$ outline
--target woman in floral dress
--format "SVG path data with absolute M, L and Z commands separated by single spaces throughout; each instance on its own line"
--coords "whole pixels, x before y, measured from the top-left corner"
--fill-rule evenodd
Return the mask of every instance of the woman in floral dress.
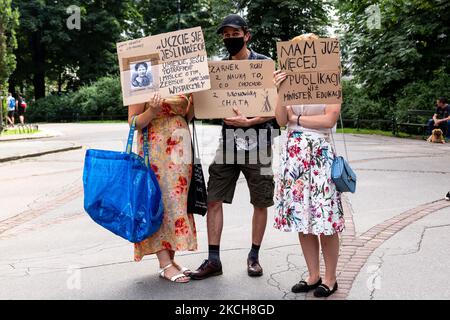
M 288 232 L 297 232 L 310 276 L 292 287 L 293 292 L 305 292 L 315 289 L 314 293 L 315 297 L 326 297 L 337 291 L 336 270 L 339 252 L 339 234 L 344 228 L 344 221 L 340 195 L 331 179 L 331 167 L 334 157 L 334 150 L 330 140 L 331 129 L 335 126 L 340 113 L 340 105 L 310 105 L 282 106 L 278 104 L 276 108 L 276 119 L 280 126 L 288 125 L 287 142 L 282 148 L 281 163 L 276 185 L 276 201 L 275 228 Z M 286 79 L 286 73 L 277 70 L 274 74 L 274 82 L 277 87 Z M 320 276 L 320 245 L 322 249 L 325 265 L 325 276 L 323 280 Z M 310 34 L 294 38 L 293 41 L 314 39 L 318 36 Z
M 162 194 L 164 209 L 164 217 L 160 229 L 148 238 L 134 245 L 134 261 L 141 261 L 144 255 L 156 254 L 159 261 L 161 277 L 175 282 L 184 283 L 189 281 L 188 270 L 174 262 L 175 251 L 192 251 L 197 249 L 197 240 L 195 222 L 192 214 L 187 213 L 187 198 L 192 170 L 192 152 L 189 131 L 186 118 L 191 119 L 193 115 L 192 101 L 191 97 L 181 95 L 162 100 L 157 93 L 148 102 L 129 106 L 129 123 L 137 114 L 136 125 L 138 132 L 138 152 L 143 157 L 143 142 L 142 127 L 148 127 L 148 134 L 150 163 L 159 183 Z

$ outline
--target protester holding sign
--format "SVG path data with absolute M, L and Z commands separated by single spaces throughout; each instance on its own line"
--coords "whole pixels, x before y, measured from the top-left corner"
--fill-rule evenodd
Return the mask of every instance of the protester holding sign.
M 162 194 L 164 206 L 164 216 L 162 224 L 159 230 L 146 240 L 135 244 L 135 261 L 140 261 L 145 255 L 156 254 L 161 268 L 160 275 L 164 278 L 176 282 L 184 283 L 190 280 L 186 275 L 189 270 L 180 266 L 174 261 L 175 251 L 193 251 L 197 249 L 196 229 L 193 215 L 188 213 L 186 204 L 192 171 L 192 159 L 191 148 L 185 146 L 186 142 L 191 143 L 187 121 L 193 118 L 192 101 L 191 96 L 179 95 L 163 99 L 156 92 L 149 101 L 144 103 L 129 105 L 129 123 L 134 116 L 138 115 L 135 127 L 139 130 L 138 139 L 138 146 L 139 154 L 143 157 L 143 143 L 142 128 L 148 127 L 150 163 L 159 183 Z
M 276 118 L 279 126 L 288 126 L 287 141 L 282 150 L 280 169 L 280 173 L 276 182 L 276 210 L 274 227 L 280 230 L 288 232 L 297 232 L 309 272 L 309 276 L 292 287 L 294 293 L 305 292 L 315 289 L 314 293 L 315 297 L 327 297 L 337 290 L 336 272 L 339 250 L 339 240 L 338 233 L 343 231 L 344 227 L 343 212 L 340 195 L 331 179 L 331 168 L 335 154 L 333 146 L 330 142 L 331 129 L 335 126 L 340 113 L 340 104 L 327 104 L 282 106 L 282 98 L 276 106 Z M 274 74 L 274 82 L 277 87 L 287 79 L 287 72 L 277 71 Z M 322 282 L 320 275 L 320 253 L 319 238 L 321 244 L 325 265 L 325 277 Z M 303 41 L 318 38 L 313 33 L 296 37 L 292 41 Z
M 222 267 L 220 257 L 220 242 L 223 225 L 223 203 L 231 203 L 238 178 L 241 172 L 245 175 L 250 192 L 251 202 L 254 206 L 252 236 L 252 247 L 248 255 L 247 264 L 247 271 L 249 276 L 260 276 L 264 273 L 259 261 L 259 250 L 263 237 L 267 220 L 267 208 L 273 205 L 274 184 L 271 169 L 271 131 L 273 127 L 273 117 L 260 117 L 248 118 L 242 115 L 240 109 L 234 108 L 235 117 L 224 119 L 222 130 L 222 140 L 214 161 L 209 167 L 207 224 L 209 249 L 208 259 L 204 261 L 198 269 L 191 274 L 191 278 L 198 280 L 222 274 Z M 232 14 L 225 18 L 218 29 L 218 33 L 222 35 L 224 44 L 230 55 L 227 60 L 256 60 L 269 59 L 265 56 L 257 53 L 247 47 L 250 38 L 250 34 L 246 21 L 238 15 Z

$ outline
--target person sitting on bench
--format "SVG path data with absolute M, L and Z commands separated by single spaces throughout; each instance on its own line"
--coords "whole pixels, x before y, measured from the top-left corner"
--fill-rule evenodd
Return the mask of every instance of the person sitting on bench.
M 432 119 L 431 120 L 430 118 L 428 131 L 431 133 L 433 129 L 438 128 L 442 130 L 444 138 L 445 137 L 447 137 L 448 131 L 448 121 L 450 121 L 450 107 L 447 102 L 447 98 L 441 97 L 437 100 L 437 106 L 435 114 L 434 114 Z

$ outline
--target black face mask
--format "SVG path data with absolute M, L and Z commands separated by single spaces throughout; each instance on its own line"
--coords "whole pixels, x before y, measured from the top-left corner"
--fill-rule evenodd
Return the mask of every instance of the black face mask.
M 231 56 L 235 56 L 244 46 L 245 45 L 244 41 L 244 37 L 241 37 L 237 38 L 227 38 L 223 40 L 224 42 L 224 44 L 227 50 Z

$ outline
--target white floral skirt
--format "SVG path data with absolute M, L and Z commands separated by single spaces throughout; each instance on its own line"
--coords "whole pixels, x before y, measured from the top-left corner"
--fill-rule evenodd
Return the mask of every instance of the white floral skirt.
M 280 169 L 276 182 L 275 219 L 274 227 L 283 231 L 319 235 L 331 235 L 344 230 L 344 219 L 340 193 L 336 189 L 335 185 L 331 178 L 331 168 L 334 157 L 333 146 L 319 133 L 291 131 L 287 135 L 286 144 L 282 147 L 283 151 L 281 156 Z

